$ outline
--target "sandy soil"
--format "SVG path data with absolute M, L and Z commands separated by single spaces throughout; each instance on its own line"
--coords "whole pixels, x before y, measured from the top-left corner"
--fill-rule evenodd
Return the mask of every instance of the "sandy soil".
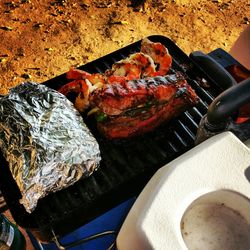
M 243 0 L 215 0 L 209 1 L 199 0 L 181 1 L 141 0 L 137 1 L 117 0 L 77 0 L 73 1 L 65 0 L 2 0 L 0 4 L 0 89 L 0 94 L 6 94 L 9 88 L 29 79 L 39 83 L 65 72 L 73 65 L 79 66 L 150 35 L 157 34 L 166 36 L 173 40 L 183 50 L 188 54 L 192 51 L 197 50 L 208 52 L 219 47 L 228 51 L 242 30 L 249 24 L 250 4 Z

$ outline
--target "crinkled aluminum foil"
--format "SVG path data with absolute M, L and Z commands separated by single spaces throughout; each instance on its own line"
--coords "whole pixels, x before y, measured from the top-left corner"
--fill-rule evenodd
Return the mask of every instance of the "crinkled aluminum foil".
M 97 142 L 84 123 L 82 118 L 73 106 L 71 102 L 67 100 L 65 96 L 45 86 L 29 82 L 30 83 L 24 83 L 12 89 L 8 95 L 0 98 L 0 147 L 6 160 L 8 161 L 10 170 L 22 194 L 22 198 L 20 201 L 28 212 L 32 212 L 35 208 L 39 199 L 51 192 L 55 192 L 68 186 L 73 184 L 82 177 L 86 177 L 92 174 L 94 170 L 98 167 L 101 160 L 99 146 Z

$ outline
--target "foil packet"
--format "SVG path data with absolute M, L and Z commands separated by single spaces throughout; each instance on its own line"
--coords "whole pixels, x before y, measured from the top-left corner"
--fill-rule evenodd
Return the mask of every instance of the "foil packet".
M 20 84 L 20 85 L 10 90 L 9 94 L 0 98 L 0 148 L 9 165 L 10 171 L 20 190 L 22 197 L 20 202 L 25 208 L 27 212 L 31 213 L 35 208 L 39 199 L 52 192 L 56 192 L 73 184 L 81 178 L 90 176 L 99 166 L 101 160 L 99 146 L 97 142 L 83 121 L 82 117 L 69 100 L 62 94 L 43 85 L 30 82 Z

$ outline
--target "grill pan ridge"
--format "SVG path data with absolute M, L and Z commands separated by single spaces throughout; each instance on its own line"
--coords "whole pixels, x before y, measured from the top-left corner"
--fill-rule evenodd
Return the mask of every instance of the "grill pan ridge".
M 52 230 L 56 235 L 60 237 L 74 230 L 131 197 L 138 195 L 145 185 L 155 172 L 156 170 L 185 152 L 194 146 L 194 141 L 199 122 L 202 116 L 206 114 L 208 106 L 216 96 L 223 91 L 219 86 L 210 84 L 209 88 L 203 88 L 199 81 L 203 77 L 201 72 L 192 63 L 188 56 L 173 42 L 169 39 L 163 36 L 148 36 L 151 41 L 163 43 L 168 49 L 173 59 L 172 71 L 182 71 L 187 77 L 188 82 L 196 92 L 201 101 L 194 107 L 185 112 L 165 125 L 160 127 L 154 131 L 146 134 L 142 136 L 131 139 L 115 141 L 110 141 L 102 137 L 98 132 L 92 120 L 84 120 L 99 143 L 101 152 L 102 159 L 100 168 L 90 177 L 79 181 L 72 186 L 65 189 L 49 195 L 39 200 L 37 208 L 32 214 L 28 214 L 19 203 L 21 196 L 16 184 L 12 177 L 5 160 L 1 154 L 0 157 L 1 167 L 2 171 L 0 175 L 0 188 L 7 204 L 17 224 L 25 228 L 37 228 L 43 238 L 49 240 L 53 237 Z M 139 51 L 141 40 L 130 45 L 82 66 L 78 68 L 93 73 L 102 72 L 111 67 L 113 63 L 126 57 L 130 54 Z M 66 73 L 42 83 L 47 86 L 56 89 L 67 83 Z

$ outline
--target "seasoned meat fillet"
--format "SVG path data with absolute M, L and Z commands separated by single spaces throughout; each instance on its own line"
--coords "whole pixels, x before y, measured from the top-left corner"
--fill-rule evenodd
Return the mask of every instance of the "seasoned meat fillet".
M 90 102 L 94 103 L 98 108 L 108 115 L 119 115 L 125 111 L 129 109 L 133 109 L 148 102 L 155 102 L 160 103 L 167 102 L 183 89 L 188 86 L 186 81 L 182 74 L 179 73 L 175 74 L 164 76 L 165 77 L 160 76 L 152 78 L 141 79 L 128 81 L 123 83 L 119 83 L 107 84 L 103 86 L 103 88 L 96 91 L 90 96 Z
M 134 136 L 148 132 L 159 126 L 161 124 L 180 114 L 180 113 L 198 102 L 198 97 L 194 91 L 181 74 L 172 74 L 174 75 L 129 81 L 123 84 L 124 85 L 118 84 L 106 85 L 101 89 L 93 93 L 91 97 L 93 104 L 99 108 L 101 112 L 106 115 L 106 119 L 103 121 L 98 123 L 98 130 L 110 139 L 119 138 L 125 138 Z

